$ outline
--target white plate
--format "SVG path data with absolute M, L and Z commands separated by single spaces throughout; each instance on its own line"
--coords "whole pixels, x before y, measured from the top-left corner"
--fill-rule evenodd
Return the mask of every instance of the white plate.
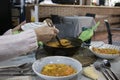
M 75 80 L 77 79 L 72 79 L 82 74 L 82 64 L 78 61 L 75 59 L 69 57 L 61 56 L 50 56 L 48 57 L 42 58 L 38 60 L 35 61 L 32 66 L 33 71 L 41 78 L 45 80 L 72 80 L 70 79 Z M 41 74 L 40 73 L 44 65 L 45 66 L 47 64 L 52 64 L 50 63 L 54 64 L 52 63 L 57 64 L 55 63 L 59 64 L 63 63 L 61 64 L 66 64 L 71 66 L 76 69 L 77 72 L 71 75 L 58 77 L 50 76 L 48 76 Z
M 89 44 L 93 47 L 99 47 L 105 44 L 103 41 L 91 41 L 91 44 Z
M 107 54 L 101 53 L 97 53 L 92 50 L 93 49 L 91 48 L 95 46 L 91 46 L 88 48 L 98 57 L 106 59 L 114 59 L 120 56 L 120 54 Z M 120 51 L 120 47 L 118 46 L 107 44 L 102 44 L 104 45 L 97 47 L 100 48 L 104 48 L 115 49 Z
M 27 23 L 21 26 L 21 29 L 25 31 L 26 30 L 32 29 L 40 27 L 42 27 L 47 24 L 43 23 L 44 22 L 29 22 L 31 23 Z

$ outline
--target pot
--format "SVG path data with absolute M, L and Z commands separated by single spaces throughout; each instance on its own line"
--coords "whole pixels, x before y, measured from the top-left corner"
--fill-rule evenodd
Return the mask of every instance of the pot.
M 53 55 L 66 56 L 72 56 L 77 53 L 80 49 L 81 47 L 82 42 L 83 44 L 82 40 L 81 40 L 77 38 L 63 38 L 70 41 L 71 42 L 71 46 L 73 47 L 54 47 L 47 44 L 52 43 L 50 42 L 49 42 L 45 44 L 43 44 L 43 47 L 46 52 L 47 52 L 47 55 Z M 60 38 L 60 40 L 61 40 L 61 39 Z

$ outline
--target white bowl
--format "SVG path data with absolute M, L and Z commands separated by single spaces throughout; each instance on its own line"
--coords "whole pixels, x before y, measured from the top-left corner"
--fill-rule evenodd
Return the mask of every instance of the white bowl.
M 94 52 L 92 49 L 94 46 L 90 46 L 89 49 L 98 57 L 106 59 L 114 59 L 118 57 L 120 57 L 120 53 L 116 54 L 108 54 L 110 53 L 107 54 Z M 108 44 L 104 44 L 104 45 L 97 47 L 100 48 L 104 48 L 115 49 L 120 51 L 120 47 L 118 46 Z
M 33 63 L 32 68 L 35 73 L 41 78 L 47 80 L 69 80 L 75 77 L 76 77 L 82 73 L 81 70 L 82 72 L 82 66 L 80 62 L 74 59 L 69 57 L 59 56 L 49 56 L 51 57 L 46 57 L 39 60 L 37 60 Z M 41 74 L 40 73 L 43 67 L 48 64 L 52 64 L 50 63 L 61 63 L 65 64 L 70 65 L 75 69 L 76 69 L 77 72 L 71 75 L 65 76 L 60 77 L 48 76 Z
M 26 30 L 32 29 L 40 27 L 42 27 L 47 24 L 43 23 L 44 22 L 29 22 L 31 23 L 27 23 L 21 26 L 21 29 L 25 31 Z

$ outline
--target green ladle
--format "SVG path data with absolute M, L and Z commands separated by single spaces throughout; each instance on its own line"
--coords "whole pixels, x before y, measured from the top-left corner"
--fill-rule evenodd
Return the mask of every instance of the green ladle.
M 95 29 L 99 26 L 100 22 L 97 22 L 95 26 L 92 26 L 92 27 L 85 30 L 81 32 L 81 34 L 77 37 L 83 41 L 87 41 L 88 40 L 93 36 L 94 32 Z

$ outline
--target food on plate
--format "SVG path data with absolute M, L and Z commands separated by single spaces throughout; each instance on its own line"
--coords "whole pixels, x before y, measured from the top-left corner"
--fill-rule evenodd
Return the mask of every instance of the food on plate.
M 89 67 L 85 67 L 83 70 L 83 75 L 84 75 L 92 79 L 93 80 L 98 80 L 98 76 L 99 77 L 93 66 L 87 66 Z
M 92 50 L 97 53 L 110 54 L 120 54 L 120 51 L 116 49 L 105 48 L 101 48 L 93 47 Z
M 72 66 L 65 64 L 48 64 L 43 67 L 41 72 L 39 73 L 49 76 L 57 76 L 57 77 L 61 76 L 65 76 L 70 75 L 76 73 L 76 71 Z
M 64 47 L 65 48 L 75 47 L 71 44 L 71 41 L 67 39 L 62 39 L 60 41 L 61 43 Z M 48 42 L 47 45 L 53 47 L 60 47 L 60 45 L 58 41 L 54 41 L 56 42 Z

